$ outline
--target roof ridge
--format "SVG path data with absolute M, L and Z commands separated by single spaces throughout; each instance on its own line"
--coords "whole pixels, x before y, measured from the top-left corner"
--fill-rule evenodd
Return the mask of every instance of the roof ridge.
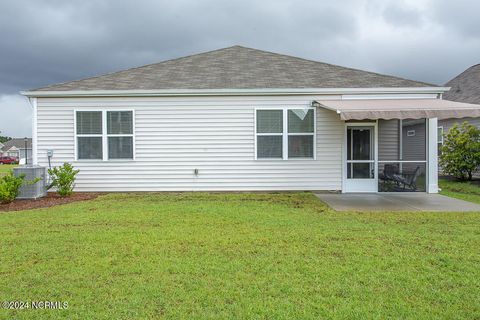
M 250 58 L 250 56 L 270 62 L 275 60 L 279 63 L 286 63 L 285 68 L 293 73 L 292 65 L 296 65 L 303 70 L 308 73 L 308 70 L 316 70 L 319 72 L 326 70 L 334 71 L 344 75 L 345 79 L 339 79 L 335 80 L 329 79 L 323 79 L 321 74 L 309 74 L 311 83 L 322 86 L 322 81 L 336 83 L 345 87 L 355 87 L 356 81 L 376 83 L 377 86 L 381 86 L 385 83 L 391 83 L 391 86 L 417 87 L 424 86 L 437 87 L 438 85 L 428 83 L 376 72 L 363 70 L 315 60 L 279 53 L 238 45 L 231 46 L 202 52 L 128 68 L 107 73 L 49 85 L 30 90 L 35 91 L 55 90 L 60 87 L 74 88 L 77 87 L 94 87 L 104 79 L 110 81 L 116 81 L 119 79 L 128 78 L 130 74 L 139 75 L 153 73 L 163 70 L 174 70 L 183 64 L 183 60 L 188 61 L 194 59 L 210 61 L 217 59 L 217 55 L 211 53 L 224 52 L 226 57 L 234 56 Z M 138 87 L 137 82 L 130 82 L 131 87 Z M 104 87 L 118 88 L 123 86 L 118 86 L 116 84 Z M 188 69 L 184 70 L 180 68 L 180 72 L 194 72 Z M 280 88 L 284 83 L 277 79 Z M 356 80 L 348 81 L 350 75 Z M 176 81 L 185 81 L 180 76 Z M 297 78 L 298 83 L 306 83 Z M 295 87 L 292 81 L 288 85 Z M 196 83 L 197 86 L 202 87 L 203 86 Z M 219 87 L 219 82 L 215 84 Z M 235 87 L 234 83 L 231 87 Z M 362 77 L 366 79 L 361 80 Z

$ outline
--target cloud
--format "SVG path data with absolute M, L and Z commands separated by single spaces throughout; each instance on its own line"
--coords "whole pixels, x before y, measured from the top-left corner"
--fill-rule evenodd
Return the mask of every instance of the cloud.
M 232 1 L 210 0 L 178 0 L 174 1 L 160 0 L 93 0 L 73 1 L 51 0 L 18 0 L 0 2 L 0 53 L 0 95 L 10 97 L 22 90 L 96 75 L 121 69 L 238 44 L 307 58 L 440 84 L 444 83 L 469 66 L 480 62 L 480 21 L 477 17 L 480 7 L 480 2 L 464 0 L 455 1 L 437 0 L 355 0 L 333 1 L 298 0 L 244 0 Z M 6 123 L 5 117 L 0 117 L 0 127 Z
M 5 135 L 13 137 L 31 137 L 32 111 L 28 100 L 24 97 L 17 95 L 0 95 L 0 135 Z

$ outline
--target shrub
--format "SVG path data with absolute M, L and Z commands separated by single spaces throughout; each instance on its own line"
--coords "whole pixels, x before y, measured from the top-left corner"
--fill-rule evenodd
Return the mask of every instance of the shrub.
M 54 187 L 56 187 L 58 194 L 63 197 L 70 196 L 73 192 L 75 177 L 78 174 L 79 170 L 75 170 L 70 163 L 64 163 L 62 166 L 49 169 L 48 168 L 48 172 L 52 180 L 52 182 L 47 189 Z
M 25 175 L 15 176 L 11 171 L 0 178 L 0 203 L 4 204 L 12 202 L 18 196 L 20 188 L 24 182 Z
M 462 181 L 472 179 L 472 174 L 480 164 L 480 130 L 467 122 L 465 122 L 460 126 L 456 123 L 444 136 L 444 143 L 441 148 L 440 165 L 443 172 L 449 175 L 451 175 Z

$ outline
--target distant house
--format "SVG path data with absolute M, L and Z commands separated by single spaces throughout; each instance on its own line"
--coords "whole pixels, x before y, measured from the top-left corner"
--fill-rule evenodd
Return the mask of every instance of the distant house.
M 26 145 L 25 144 L 25 138 L 14 138 L 10 140 L 3 143 L 0 147 L 0 155 L 5 156 L 17 157 L 20 161 L 20 163 L 25 163 L 25 157 L 28 163 L 32 163 L 32 138 L 27 138 Z
M 238 46 L 235 46 L 90 78 L 35 89 L 22 93 L 29 98 L 33 108 L 33 161 L 43 166 L 71 163 L 80 170 L 76 183 L 76 191 L 193 191 L 296 190 L 335 190 L 346 192 L 419 191 L 437 193 L 437 120 L 455 117 L 480 117 L 480 106 L 439 99 L 449 89 L 426 83 Z
M 451 89 L 443 94 L 443 99 L 458 102 L 467 103 L 480 104 L 480 64 L 472 66 L 445 84 L 446 87 L 451 87 Z M 472 118 L 467 117 L 465 118 L 453 119 L 455 118 L 440 120 L 438 122 L 438 135 L 439 139 L 438 141 L 439 145 L 443 144 L 443 139 L 442 134 L 447 131 L 456 123 L 462 123 L 466 121 L 480 128 L 480 118 Z

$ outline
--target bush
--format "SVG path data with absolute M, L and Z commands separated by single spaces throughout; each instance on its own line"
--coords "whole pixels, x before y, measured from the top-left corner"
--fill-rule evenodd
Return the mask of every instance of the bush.
M 12 202 L 18 196 L 20 188 L 24 182 L 25 175 L 21 175 L 17 177 L 11 171 L 0 178 L 0 203 L 4 204 Z
M 467 122 L 465 122 L 460 126 L 456 123 L 444 136 L 444 143 L 441 149 L 440 161 L 439 163 L 442 170 L 445 174 L 451 175 L 462 181 L 467 180 L 472 180 L 472 174 L 480 164 L 480 130 Z
M 52 169 L 48 169 L 48 173 L 52 179 L 52 183 L 48 186 L 47 190 L 53 187 L 56 187 L 58 194 L 63 197 L 70 196 L 73 192 L 75 177 L 78 174 L 79 170 L 74 170 L 73 166 L 69 163 L 64 163 L 62 166 L 53 168 Z

